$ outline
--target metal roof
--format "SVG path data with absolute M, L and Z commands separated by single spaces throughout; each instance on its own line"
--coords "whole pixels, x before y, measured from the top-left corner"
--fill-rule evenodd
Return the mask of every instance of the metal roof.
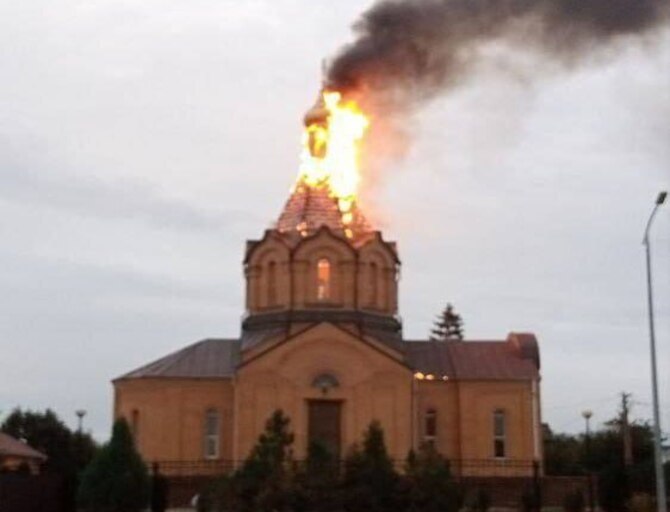
M 181 378 L 224 378 L 233 376 L 238 360 L 240 343 L 238 339 L 204 339 L 123 375 L 115 380 L 158 377 Z
M 503 341 L 406 341 L 405 346 L 408 363 L 414 370 L 427 374 L 431 374 L 439 379 L 445 377 L 458 380 L 531 380 L 539 377 L 539 362 L 532 351 L 528 349 L 531 344 L 537 345 L 534 335 L 524 333 L 525 338 L 522 347 L 518 345 L 517 335 L 511 333 L 507 340 Z
M 405 354 L 406 363 L 415 371 L 434 375 L 436 379 L 475 380 L 531 380 L 539 377 L 539 353 L 535 336 L 527 333 L 511 333 L 505 341 L 446 341 L 386 339 L 389 334 L 366 329 L 364 333 Z M 227 378 L 234 375 L 242 346 L 242 339 L 205 339 L 130 372 L 114 380 L 146 378 Z M 251 348 L 266 339 L 282 334 L 284 329 L 271 329 L 245 332 L 244 348 Z

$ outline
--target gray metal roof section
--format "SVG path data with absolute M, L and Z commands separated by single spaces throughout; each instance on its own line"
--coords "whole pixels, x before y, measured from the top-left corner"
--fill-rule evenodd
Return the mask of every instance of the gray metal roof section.
M 204 339 L 121 376 L 115 380 L 150 378 L 227 378 L 233 376 L 239 360 L 240 339 Z
M 438 379 L 444 378 L 462 380 L 530 380 L 539 378 L 539 353 L 535 336 L 527 333 L 511 333 L 506 341 L 414 341 L 395 339 L 387 333 L 364 329 L 364 334 L 372 336 L 390 347 L 404 351 L 407 364 L 416 371 L 433 375 Z M 242 339 L 205 339 L 130 372 L 114 380 L 150 378 L 228 378 L 233 376 L 239 363 Z M 254 346 L 271 337 L 281 335 L 284 331 L 275 327 L 245 333 L 244 348 Z
M 260 344 L 269 339 L 285 335 L 288 331 L 287 327 L 291 324 L 304 324 L 305 328 L 309 326 L 324 322 L 329 322 L 335 325 L 352 325 L 357 327 L 357 335 L 370 336 L 393 349 L 401 352 L 403 351 L 402 326 L 398 318 L 378 314 L 373 312 L 346 310 L 311 309 L 307 310 L 281 311 L 255 314 L 245 318 L 242 323 L 241 350 L 245 350 Z

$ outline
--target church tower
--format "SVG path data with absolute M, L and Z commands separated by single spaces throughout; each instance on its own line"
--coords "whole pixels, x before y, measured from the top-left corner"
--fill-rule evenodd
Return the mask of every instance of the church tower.
M 398 281 L 400 264 L 395 243 L 383 240 L 381 233 L 373 229 L 355 204 L 349 212 L 343 214 L 338 207 L 337 199 L 332 197 L 327 186 L 314 187 L 298 182 L 273 228 L 266 231 L 261 240 L 247 242 L 244 265 L 246 283 L 246 316 L 242 324 L 242 351 L 275 336 L 285 336 L 298 331 L 309 324 L 326 321 L 347 329 L 360 336 L 370 334 L 393 346 L 402 342 L 401 324 L 398 315 Z

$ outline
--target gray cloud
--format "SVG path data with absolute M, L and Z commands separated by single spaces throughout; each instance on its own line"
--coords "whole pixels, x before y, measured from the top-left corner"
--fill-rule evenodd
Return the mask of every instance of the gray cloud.
M 217 210 L 209 210 L 198 205 L 163 197 L 149 186 L 138 181 L 118 180 L 111 185 L 93 177 L 89 178 L 46 169 L 36 171 L 24 168 L 12 168 L 11 163 L 4 165 L 0 195 L 0 200 L 9 201 L 41 208 L 53 208 L 76 215 L 109 219 L 130 220 L 148 223 L 158 228 L 214 231 L 226 232 L 233 224 L 258 224 L 259 219 L 253 219 L 253 212 Z

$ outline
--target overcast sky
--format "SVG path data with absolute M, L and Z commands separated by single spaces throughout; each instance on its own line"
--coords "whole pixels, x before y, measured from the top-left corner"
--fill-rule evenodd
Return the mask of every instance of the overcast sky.
M 203 337 L 237 336 L 243 308 L 242 256 L 245 240 L 259 237 L 278 215 L 297 172 L 302 113 L 313 103 L 319 86 L 321 61 L 349 39 L 351 23 L 369 2 L 350 0 L 231 0 L 0 1 L 0 420 L 15 407 L 52 408 L 74 427 L 76 408 L 87 409 L 86 427 L 105 440 L 111 424 L 112 378 Z M 570 74 L 552 73 L 530 82 L 541 63 L 531 56 L 509 55 L 505 66 L 485 66 L 469 83 L 418 112 L 410 126 L 415 138 L 405 157 L 390 164 L 366 195 L 368 208 L 387 239 L 397 240 L 402 260 L 401 310 L 406 338 L 425 338 L 434 315 L 450 300 L 464 317 L 468 339 L 503 339 L 511 329 L 535 331 L 541 344 L 543 417 L 556 430 L 576 432 L 583 428 L 582 409 L 593 408 L 597 424 L 615 415 L 619 391 L 633 392 L 635 417 L 651 418 L 649 354 L 642 233 L 658 190 L 670 188 L 670 31 L 657 40 L 625 45 Z M 663 426 L 670 431 L 670 204 L 660 211 L 653 230 L 654 276 Z

